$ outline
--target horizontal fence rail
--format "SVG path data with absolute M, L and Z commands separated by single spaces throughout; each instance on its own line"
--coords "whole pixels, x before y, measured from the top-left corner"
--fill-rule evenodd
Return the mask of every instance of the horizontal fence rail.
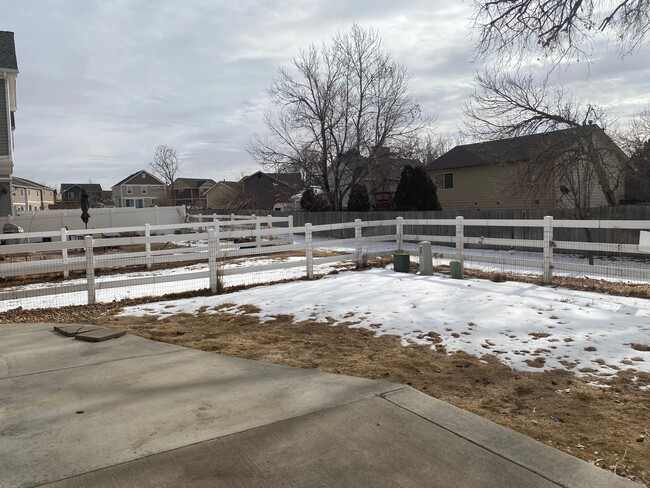
M 64 302 L 62 295 L 74 297 L 71 303 L 91 303 L 113 299 L 207 289 L 215 294 L 228 287 L 312 277 L 335 270 L 338 264 L 347 261 L 361 268 L 367 258 L 401 253 L 419 256 L 417 242 L 428 241 L 433 244 L 433 264 L 448 265 L 451 260 L 458 260 L 463 267 L 495 272 L 541 276 L 544 283 L 550 283 L 554 276 L 586 277 L 650 282 L 650 243 L 650 220 L 622 221 L 618 220 L 580 221 L 555 220 L 549 216 L 542 219 L 406 219 L 402 218 L 295 226 L 292 217 L 213 215 L 197 215 L 185 223 L 69 231 L 63 227 L 60 231 L 0 235 L 0 276 L 6 283 L 0 285 L 0 311 L 22 306 L 57 306 Z M 592 232 L 622 228 L 637 234 L 636 243 L 598 242 Z M 554 235 L 566 228 L 583 229 L 584 241 L 556 239 Z M 488 237 L 490 228 L 515 228 L 517 237 Z

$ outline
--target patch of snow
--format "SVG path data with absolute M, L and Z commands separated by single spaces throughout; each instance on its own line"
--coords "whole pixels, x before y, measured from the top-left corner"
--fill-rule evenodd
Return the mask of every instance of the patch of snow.
M 338 322 L 352 322 L 351 327 L 368 329 L 378 335 L 390 334 L 399 336 L 404 345 L 415 344 L 434 346 L 426 333 L 435 332 L 448 352 L 463 351 L 480 357 L 485 354 L 492 354 L 508 365 L 519 370 L 536 371 L 564 368 L 579 374 L 581 368 L 605 376 L 611 376 L 626 368 L 650 372 L 650 352 L 635 351 L 629 344 L 646 341 L 649 332 L 650 300 L 552 288 L 517 282 L 496 283 L 477 279 L 455 280 L 441 275 L 425 276 L 397 273 L 387 269 L 374 269 L 363 272 L 342 273 L 316 281 L 291 283 L 254 288 L 231 294 L 161 302 L 126 308 L 122 315 L 167 317 L 179 313 L 196 314 L 201 307 L 213 309 L 225 303 L 240 305 L 250 304 L 262 309 L 258 315 L 262 321 L 268 321 L 278 314 L 292 314 L 296 321 L 309 320 L 325 323 L 331 318 Z

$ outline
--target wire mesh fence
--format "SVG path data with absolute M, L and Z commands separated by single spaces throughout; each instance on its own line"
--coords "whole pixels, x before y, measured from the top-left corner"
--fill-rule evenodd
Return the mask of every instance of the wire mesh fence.
M 379 221 L 361 221 L 293 227 L 292 218 L 266 217 L 220 220 L 221 216 L 203 216 L 192 223 L 93 230 L 91 234 L 80 230 L 0 236 L 4 243 L 0 248 L 0 309 L 54 307 L 193 293 L 215 293 L 257 285 L 322 276 L 342 269 L 363 268 L 371 257 L 407 253 L 415 263 L 419 258 L 419 241 L 432 242 L 432 264 L 440 269 L 449 266 L 451 261 L 459 261 L 465 269 L 510 276 L 521 275 L 538 278 L 545 283 L 566 277 L 650 283 L 650 221 L 555 221 L 550 217 L 537 220 L 433 219 L 394 219 Z M 614 242 L 623 230 L 626 234 L 626 242 Z M 582 240 L 574 240 L 581 232 L 586 237 Z

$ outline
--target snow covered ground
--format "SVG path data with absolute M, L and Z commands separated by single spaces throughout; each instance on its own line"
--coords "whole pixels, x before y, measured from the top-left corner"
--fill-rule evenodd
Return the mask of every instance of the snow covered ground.
M 233 303 L 231 313 L 242 313 L 238 305 L 251 304 L 262 309 L 257 315 L 264 321 L 278 314 L 292 314 L 298 322 L 307 319 L 328 323 L 332 320 L 368 329 L 379 335 L 392 334 L 400 336 L 404 344 L 435 344 L 431 336 L 440 338 L 448 352 L 461 351 L 480 356 L 487 353 L 496 355 L 500 360 L 516 369 L 538 371 L 554 368 L 568 368 L 580 375 L 580 369 L 607 376 L 628 368 L 650 373 L 650 352 L 635 350 L 631 344 L 650 345 L 650 300 L 559 289 L 515 282 L 496 283 L 477 279 L 455 280 L 440 275 L 424 276 L 396 273 L 389 269 L 374 269 L 362 272 L 345 272 L 314 281 L 263 286 L 225 295 L 161 302 L 126 308 L 121 315 L 167 317 L 179 313 L 195 314 L 203 307 L 210 309 L 226 303 Z

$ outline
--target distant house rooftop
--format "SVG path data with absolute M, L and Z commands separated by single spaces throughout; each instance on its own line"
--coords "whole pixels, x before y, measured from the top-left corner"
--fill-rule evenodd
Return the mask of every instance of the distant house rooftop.
M 602 129 L 596 125 L 565 129 L 504 139 L 457 146 L 427 165 L 426 170 L 433 171 L 443 169 L 453 169 L 486 165 L 504 162 L 522 162 L 532 160 L 550 150 L 569 145 L 575 140 L 575 136 Z

